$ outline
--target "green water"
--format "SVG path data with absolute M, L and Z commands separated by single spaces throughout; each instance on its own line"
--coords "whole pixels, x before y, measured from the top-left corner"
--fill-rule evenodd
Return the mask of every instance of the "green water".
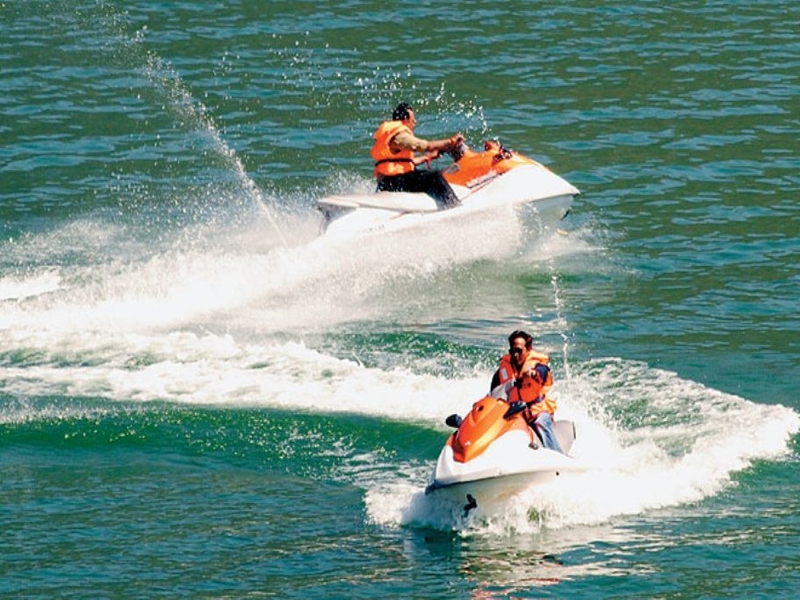
M 440 2 L 405 6 L 373 2 L 137 3 L 62 0 L 0 4 L 0 547 L 0 596 L 12 598 L 463 598 L 792 598 L 800 582 L 798 496 L 800 341 L 800 217 L 797 139 L 800 132 L 800 8 L 790 1 L 640 3 Z M 444 227 L 436 243 L 395 240 L 342 246 L 319 243 L 315 200 L 327 194 L 371 188 L 370 135 L 399 100 L 416 105 L 419 134 L 435 139 L 461 130 L 474 147 L 491 136 L 547 165 L 582 190 L 558 235 L 524 241 L 511 222 Z M 528 328 L 553 359 L 560 413 L 578 424 L 577 454 L 594 465 L 589 476 L 523 496 L 496 521 L 466 519 L 429 503 L 422 492 L 447 433 L 444 416 L 465 410 L 485 391 L 509 331 Z

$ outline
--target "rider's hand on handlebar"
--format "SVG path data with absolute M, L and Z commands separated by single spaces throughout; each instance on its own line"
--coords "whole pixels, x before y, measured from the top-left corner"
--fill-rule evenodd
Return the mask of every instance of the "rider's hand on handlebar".
M 457 135 L 452 136 L 449 140 L 448 148 L 452 149 L 456 149 L 460 147 L 465 141 L 465 137 L 460 133 L 455 134 Z

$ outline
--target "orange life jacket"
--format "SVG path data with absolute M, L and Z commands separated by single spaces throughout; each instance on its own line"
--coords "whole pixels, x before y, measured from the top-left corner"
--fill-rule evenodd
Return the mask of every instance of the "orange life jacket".
M 530 421 L 542 412 L 548 412 L 553 415 L 557 407 L 557 402 L 547 395 L 553 384 L 552 375 L 549 369 L 549 356 L 530 350 L 527 354 L 523 365 L 519 372 L 514 367 L 510 354 L 505 355 L 500 359 L 499 374 L 500 385 L 513 380 L 518 381 L 509 392 L 508 397 L 509 404 L 522 399 L 529 406 L 527 417 Z M 544 381 L 536 368 L 539 364 L 548 366 L 546 378 Z
M 384 121 L 379 127 L 374 135 L 375 143 L 371 151 L 371 155 L 375 161 L 375 176 L 395 176 L 415 171 L 414 158 L 414 151 L 403 149 L 398 152 L 393 152 L 390 146 L 391 140 L 399 133 L 404 130 L 411 133 L 410 128 L 401 121 Z

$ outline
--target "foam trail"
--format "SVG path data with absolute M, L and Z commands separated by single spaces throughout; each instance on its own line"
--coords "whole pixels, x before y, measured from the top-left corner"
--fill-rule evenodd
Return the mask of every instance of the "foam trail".
M 161 401 L 239 406 L 267 406 L 325 412 L 353 412 L 421 423 L 446 435 L 443 420 L 448 413 L 462 412 L 483 393 L 491 375 L 458 364 L 444 376 L 427 374 L 427 356 L 405 359 L 402 367 L 373 368 L 313 350 L 300 343 L 280 341 L 288 330 L 296 338 L 295 322 L 335 328 L 337 307 L 343 311 L 341 318 L 366 319 L 376 312 L 383 318 L 399 304 L 391 286 L 413 298 L 415 278 L 428 289 L 431 246 L 421 246 L 408 253 L 375 251 L 358 255 L 326 246 L 297 253 L 275 248 L 264 254 L 242 247 L 221 230 L 222 239 L 209 240 L 210 247 L 198 250 L 178 245 L 142 262 L 77 265 L 6 280 L 9 298 L 3 302 L 0 323 L 5 344 L 0 369 L 0 392 L 19 398 L 75 397 L 125 402 Z M 732 484 L 732 474 L 760 459 L 773 459 L 786 453 L 790 434 L 798 430 L 798 414 L 781 406 L 760 405 L 695 384 L 670 373 L 616 358 L 577 363 L 570 357 L 570 376 L 558 379 L 552 393 L 559 402 L 559 416 L 576 421 L 578 432 L 575 454 L 594 462 L 595 472 L 557 486 L 543 488 L 510 511 L 503 523 L 483 523 L 478 527 L 522 530 L 608 522 L 610 518 L 702 500 Z M 453 515 L 434 512 L 421 494 L 434 458 L 428 463 L 384 464 L 378 458 L 365 484 L 369 519 L 390 525 L 417 524 L 473 530 L 476 524 L 453 521 Z M 12 245 L 17 255 L 43 257 L 43 251 L 60 252 L 62 238 L 55 231 L 52 238 L 39 236 Z M 544 328 L 565 331 L 561 309 Z M 24 407 L 5 414 L 5 420 L 31 418 Z M 687 403 L 696 408 L 688 425 L 685 410 Z M 453 286 L 443 286 L 446 298 L 453 298 Z M 302 378 L 287 377 L 286 373 L 304 373 Z M 393 293 L 383 301 L 387 286 Z

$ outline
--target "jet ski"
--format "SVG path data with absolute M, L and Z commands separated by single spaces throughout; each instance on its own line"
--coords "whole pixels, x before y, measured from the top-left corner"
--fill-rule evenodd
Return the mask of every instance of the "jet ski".
M 586 466 L 569 454 L 576 437 L 574 423 L 567 420 L 554 421 L 554 431 L 564 453 L 545 448 L 537 435 L 526 422 L 524 415 L 525 404 L 521 402 L 511 403 L 504 399 L 488 396 L 475 403 L 465 419 L 455 414 L 447 418 L 447 424 L 457 428 L 449 437 L 439 456 L 425 493 L 463 507 L 465 516 L 478 507 L 485 515 L 500 514 L 512 498 L 532 486 L 553 481 L 566 474 L 587 471 Z
M 484 142 L 483 151 L 474 151 L 464 144 L 450 153 L 455 162 L 442 173 L 459 199 L 459 205 L 447 208 L 431 196 L 421 193 L 382 191 L 366 194 L 328 196 L 319 200 L 316 206 L 323 216 L 321 230 L 327 237 L 348 238 L 398 231 L 424 224 L 455 220 L 461 217 L 486 213 L 487 219 L 490 212 L 510 206 L 522 215 L 533 212 L 537 220 L 546 228 L 552 226 L 566 216 L 578 189 L 540 163 L 505 147 L 495 140 Z

